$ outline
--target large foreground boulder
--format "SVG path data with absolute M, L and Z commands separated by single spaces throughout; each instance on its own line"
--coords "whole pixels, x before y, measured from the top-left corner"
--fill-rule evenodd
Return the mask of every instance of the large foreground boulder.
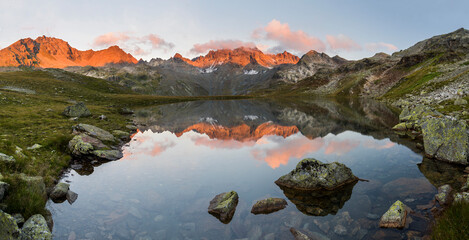
M 216 195 L 210 202 L 210 204 L 208 208 L 208 212 L 212 215 L 219 219 L 221 222 L 226 224 L 230 222 L 233 216 L 236 209 L 236 207 L 238 203 L 238 196 L 237 192 L 233 191 L 229 191 L 231 192 L 227 192 Z
M 102 141 L 112 142 L 116 141 L 113 135 L 107 131 L 95 126 L 81 123 L 73 127 L 73 130 L 80 133 L 84 133 L 90 136 L 98 139 Z
M 68 117 L 84 117 L 91 116 L 91 112 L 89 110 L 85 105 L 83 102 L 80 102 L 76 104 L 75 105 L 66 107 L 64 111 L 63 110 L 63 115 L 67 116 Z
M 74 156 L 79 157 L 93 154 L 94 151 L 99 150 L 109 150 L 111 149 L 100 140 L 98 139 L 85 134 L 80 134 L 75 136 L 74 137 L 69 143 L 68 146 L 70 151 Z
M 385 228 L 402 228 L 404 227 L 406 222 L 407 212 L 406 207 L 401 201 L 397 200 L 380 219 L 379 226 Z
M 266 199 L 260 200 L 256 202 L 253 206 L 251 210 L 251 213 L 256 214 L 267 214 L 278 211 L 285 208 L 287 204 L 286 200 L 281 198 L 268 198 Z
M 281 177 L 275 182 L 278 186 L 299 190 L 309 191 L 318 190 L 332 190 L 340 187 L 344 185 L 358 181 L 358 179 L 352 172 L 350 168 L 341 163 L 336 162 L 330 163 L 324 163 L 312 158 L 304 159 L 297 164 L 296 168 L 289 173 Z
M 19 235 L 20 231 L 18 227 L 14 218 L 10 215 L 0 210 L 0 239 L 5 240 L 11 240 L 16 239 Z
M 466 165 L 468 164 L 469 150 L 469 135 L 467 126 L 465 122 L 455 120 L 447 118 L 428 118 L 423 122 L 422 127 L 424 146 L 426 154 L 434 158 L 454 163 Z
M 406 124 L 407 122 L 406 127 L 412 129 L 419 129 L 422 121 L 424 121 L 425 118 L 429 116 L 442 116 L 442 114 L 435 110 L 427 106 L 423 105 L 417 105 L 413 108 L 409 107 L 405 107 L 400 114 L 399 117 L 400 122 L 405 122 Z
M 42 215 L 38 214 L 31 216 L 24 224 L 20 234 L 20 240 L 51 240 L 52 238 L 52 234 L 49 228 L 45 219 Z

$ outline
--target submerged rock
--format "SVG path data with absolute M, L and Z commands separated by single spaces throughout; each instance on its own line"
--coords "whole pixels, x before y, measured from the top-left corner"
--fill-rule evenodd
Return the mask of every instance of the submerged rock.
M 407 212 L 406 207 L 401 201 L 397 200 L 380 219 L 379 226 L 385 228 L 402 228 L 404 227 L 406 222 Z
M 54 187 L 50 195 L 50 198 L 55 202 L 63 202 L 66 198 L 67 193 L 70 185 L 66 183 L 60 182 Z
M 0 201 L 2 200 L 5 195 L 5 194 L 9 187 L 9 184 L 6 183 L 2 181 L 0 181 Z
M 426 154 L 437 159 L 465 165 L 468 165 L 469 147 L 469 135 L 467 126 L 465 122 L 444 118 L 428 118 L 422 125 L 423 138 L 425 151 Z
M 52 238 L 52 234 L 48 227 L 47 223 L 45 219 L 42 215 L 38 214 L 36 214 L 29 218 L 24 224 L 20 234 L 20 239 L 23 240 L 51 240 Z
M 358 181 L 358 178 L 352 173 L 351 169 L 345 166 L 344 164 L 336 162 L 330 163 L 324 163 L 312 158 L 302 160 L 297 164 L 296 168 L 289 173 L 281 177 L 275 182 L 278 186 L 300 190 L 304 190 L 308 191 L 315 190 L 332 190 L 341 186 Z
M 256 214 L 267 214 L 278 211 L 285 208 L 287 205 L 287 201 L 281 198 L 268 198 L 266 199 L 260 200 L 256 202 L 253 206 L 251 210 L 251 213 Z
M 63 110 L 63 115 L 64 115 L 68 117 L 86 117 L 91 115 L 91 113 L 88 108 L 87 108 L 83 102 L 80 102 L 76 104 L 75 105 L 66 107 L 64 111 Z
M 123 157 L 123 155 L 121 151 L 117 150 L 96 150 L 91 153 L 94 155 L 102 159 L 112 161 L 117 160 Z
M 437 188 L 443 185 L 448 184 L 454 189 L 460 189 L 465 181 L 464 172 L 463 173 L 464 168 L 463 166 L 449 163 L 426 157 L 424 157 L 421 163 L 417 164 L 419 169 L 430 183 Z
M 236 209 L 236 207 L 238 203 L 238 196 L 237 192 L 233 191 L 229 191 L 231 192 L 227 192 L 216 195 L 210 202 L 210 204 L 208 208 L 208 212 L 212 215 L 219 219 L 222 222 L 226 224 L 230 222 L 233 216 Z
M 1 153 L 0 154 L 0 161 L 3 162 L 9 163 L 14 162 L 16 161 L 14 157 Z
M 84 133 L 90 136 L 98 139 L 102 141 L 112 142 L 116 141 L 113 135 L 107 131 L 95 126 L 81 123 L 73 127 L 73 130 L 78 132 L 80 133 Z
M 10 215 L 0 210 L 0 239 L 5 240 L 11 240 L 16 239 L 19 235 L 20 231 L 14 218 Z
M 291 232 L 295 239 L 296 240 L 311 240 L 313 239 L 309 237 L 304 233 L 292 227 L 291 229 L 290 227 L 290 232 Z
M 446 185 L 440 186 L 438 189 L 438 194 L 435 195 L 436 200 L 441 204 L 439 205 L 444 205 L 449 203 L 450 197 L 451 196 L 450 194 L 452 190 L 451 186 L 447 184 Z

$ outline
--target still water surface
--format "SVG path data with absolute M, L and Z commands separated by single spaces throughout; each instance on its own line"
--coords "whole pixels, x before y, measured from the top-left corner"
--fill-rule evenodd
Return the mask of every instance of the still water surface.
M 384 106 L 377 103 L 354 100 L 343 103 L 326 100 L 312 100 L 300 102 L 264 102 L 253 100 L 238 100 L 234 101 L 205 101 L 157 106 L 140 110 L 135 114 L 140 130 L 124 148 L 124 159 L 95 166 L 77 166 L 61 180 L 70 182 L 72 190 L 80 195 L 73 205 L 66 203 L 57 204 L 49 202 L 48 207 L 54 215 L 54 239 L 294 239 L 288 229 L 293 227 L 324 239 L 406 239 L 409 233 L 423 236 L 428 224 L 426 210 L 418 210 L 415 206 L 426 204 L 433 198 L 436 189 L 419 170 L 418 164 L 422 162 L 422 156 L 411 149 L 414 143 L 398 137 L 388 130 L 397 122 L 396 116 Z M 324 162 L 341 162 L 351 168 L 355 175 L 370 182 L 358 182 L 351 191 L 337 193 L 331 201 L 309 199 L 301 204 L 321 204 L 324 216 L 315 216 L 289 200 L 273 181 L 292 170 L 300 160 L 308 157 L 313 157 Z M 409 226 L 402 230 L 384 230 L 378 228 L 379 218 L 398 198 L 415 211 Z M 239 203 L 232 221 L 227 225 L 207 213 L 209 202 L 215 195 L 235 189 L 239 195 Z M 254 215 L 250 213 L 252 205 L 257 201 L 268 197 L 278 197 L 287 199 L 288 207 L 280 211 L 266 215 Z

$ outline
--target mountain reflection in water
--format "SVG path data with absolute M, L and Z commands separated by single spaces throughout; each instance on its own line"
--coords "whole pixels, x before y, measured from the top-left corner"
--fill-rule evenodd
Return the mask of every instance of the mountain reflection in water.
M 415 143 L 399 137 L 389 129 L 397 122 L 397 117 L 384 106 L 378 103 L 355 99 L 342 102 L 327 100 L 315 99 L 297 102 L 273 102 L 253 100 L 219 101 L 200 101 L 157 106 L 136 110 L 135 122 L 140 130 L 124 148 L 124 156 L 122 160 L 91 166 L 85 164 L 78 170 L 73 170 L 61 181 L 70 181 L 72 190 L 80 195 L 74 205 L 49 203 L 55 222 L 54 233 L 55 239 L 67 239 L 72 235 L 80 239 L 292 239 L 290 227 L 312 232 L 327 239 L 372 239 L 376 236 L 395 236 L 397 230 L 379 229 L 378 220 L 371 216 L 381 216 L 394 201 L 401 200 L 420 215 L 412 216 L 413 222 L 398 234 L 404 236 L 407 231 L 426 232 L 427 221 L 416 207 L 432 200 L 436 190 L 419 170 L 417 164 L 422 161 L 422 156 L 416 153 Z M 340 191 L 305 195 L 283 191 L 273 182 L 295 167 L 300 159 L 312 157 L 324 162 L 338 161 L 347 165 L 355 175 L 371 182 L 359 182 Z M 235 189 L 239 195 L 239 202 L 231 223 L 225 225 L 207 213 L 208 204 L 215 195 Z M 285 209 L 266 215 L 255 215 L 250 213 L 252 205 L 257 201 L 269 197 L 285 198 L 289 204 Z M 421 166 L 427 176 L 438 176 L 427 163 Z M 340 224 L 346 231 L 341 235 L 335 233 L 334 228 Z

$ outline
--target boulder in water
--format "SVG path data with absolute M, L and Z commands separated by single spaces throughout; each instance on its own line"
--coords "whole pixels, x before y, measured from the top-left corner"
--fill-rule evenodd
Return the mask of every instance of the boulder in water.
M 397 200 L 380 219 L 379 226 L 385 228 L 402 228 L 404 227 L 406 222 L 407 212 L 406 207 L 401 201 Z
M 312 158 L 302 160 L 297 164 L 296 168 L 289 173 L 281 177 L 275 182 L 278 186 L 299 190 L 311 191 L 314 190 L 333 190 L 349 183 L 357 182 L 358 178 L 353 174 L 350 168 L 341 163 L 336 162 L 330 163 L 324 163 Z
M 65 201 L 68 190 L 70 185 L 66 183 L 60 182 L 55 186 L 50 194 L 50 198 L 55 202 L 61 202 Z
M 268 198 L 256 202 L 253 206 L 251 210 L 251 213 L 256 214 L 267 214 L 278 211 L 285 208 L 287 204 L 286 200 L 281 198 Z
M 210 202 L 210 204 L 208 208 L 208 212 L 212 215 L 219 219 L 222 222 L 226 224 L 230 222 L 233 216 L 236 209 L 236 207 L 238 203 L 238 196 L 237 192 L 233 191 L 229 191 L 231 192 L 227 192 L 216 195 Z

